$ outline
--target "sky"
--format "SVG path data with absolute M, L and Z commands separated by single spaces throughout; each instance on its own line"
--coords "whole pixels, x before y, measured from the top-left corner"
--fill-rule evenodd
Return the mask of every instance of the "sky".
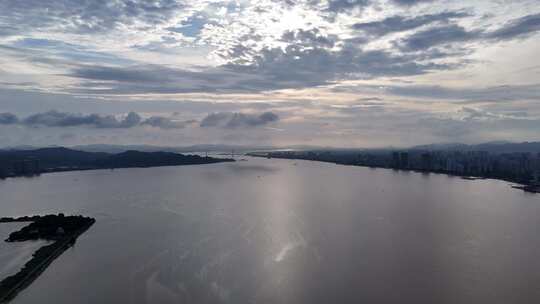
M 447 1 L 425 0 L 248 0 L 226 1 L 202 0 L 0 0 L 0 146 L 34 145 L 141 144 L 168 146 L 185 146 L 197 144 L 224 144 L 278 146 L 301 145 L 344 147 L 381 147 L 453 142 L 472 143 L 503 140 L 516 141 L 540 141 L 540 0 Z

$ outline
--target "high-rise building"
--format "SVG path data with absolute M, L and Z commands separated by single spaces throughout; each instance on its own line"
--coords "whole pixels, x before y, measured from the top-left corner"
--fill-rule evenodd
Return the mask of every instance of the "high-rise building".
M 393 152 L 392 153 L 392 163 L 391 167 L 396 169 L 400 168 L 400 157 L 399 152 L 395 151 Z
M 400 155 L 400 168 L 404 169 L 408 169 L 409 167 L 409 153 L 407 152 L 401 152 Z
M 427 152 L 426 153 L 422 153 L 421 158 L 421 169 L 427 171 L 432 169 L 433 165 L 433 158 L 431 154 L 432 153 Z

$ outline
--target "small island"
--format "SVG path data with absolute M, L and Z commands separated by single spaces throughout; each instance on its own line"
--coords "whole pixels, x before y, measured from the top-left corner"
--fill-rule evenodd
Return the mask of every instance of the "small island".
M 77 216 L 66 216 L 61 213 L 57 215 L 38 216 L 14 218 L 0 218 L 0 223 L 13 222 L 31 222 L 28 225 L 10 234 L 5 242 L 19 242 L 31 240 L 42 240 L 53 241 L 53 243 L 43 246 L 33 253 L 32 259 L 25 264 L 19 271 L 19 272 L 0 281 L 0 303 L 5 303 L 12 299 L 40 275 L 54 259 L 61 255 L 64 251 L 73 245 L 78 237 L 95 223 L 95 219 L 89 217 Z

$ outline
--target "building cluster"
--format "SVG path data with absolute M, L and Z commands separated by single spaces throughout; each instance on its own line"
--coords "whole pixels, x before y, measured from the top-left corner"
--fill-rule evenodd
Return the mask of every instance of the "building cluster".
M 0 161 L 0 178 L 3 178 L 17 176 L 25 176 L 36 175 L 41 173 L 40 163 L 38 159 L 21 159 L 23 160 Z
M 399 170 L 412 170 L 426 172 L 444 173 L 454 175 L 493 178 L 508 180 L 530 185 L 540 186 L 540 153 L 492 153 L 484 151 L 437 151 L 415 150 L 393 151 L 386 150 L 368 151 L 279 151 L 268 153 L 267 157 L 302 159 L 321 161 L 349 165 L 357 165 L 370 167 L 391 168 Z
M 393 151 L 388 160 L 388 166 L 395 169 L 437 172 L 471 176 L 499 178 L 524 182 L 529 183 L 540 184 L 540 153 L 535 154 L 531 153 L 515 153 L 495 154 L 482 151 L 403 151 Z M 361 165 L 370 165 L 369 161 L 365 163 L 366 157 L 359 157 L 364 161 Z

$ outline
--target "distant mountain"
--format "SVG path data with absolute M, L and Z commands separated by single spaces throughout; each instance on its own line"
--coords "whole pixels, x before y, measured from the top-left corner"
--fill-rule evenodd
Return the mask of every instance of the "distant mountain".
M 97 144 L 91 145 L 82 145 L 71 147 L 74 149 L 89 152 L 96 152 L 119 153 L 135 150 L 135 151 L 148 152 L 171 152 L 178 153 L 201 152 L 230 152 L 232 151 L 239 152 L 263 149 L 273 149 L 273 147 L 265 146 L 251 146 L 231 145 L 209 144 L 194 145 L 181 147 L 169 147 L 146 145 L 119 145 Z
M 119 145 L 101 144 L 81 145 L 70 147 L 70 149 L 81 152 L 102 153 L 117 154 L 129 151 L 152 152 L 187 153 L 200 152 L 222 152 L 229 153 L 232 151 L 239 153 L 258 151 L 295 150 L 309 150 L 343 152 L 368 151 L 409 150 L 450 151 L 485 151 L 493 153 L 512 153 L 517 152 L 540 153 L 540 142 L 527 142 L 517 143 L 506 141 L 494 141 L 480 144 L 446 143 L 421 145 L 406 148 L 391 147 L 379 148 L 346 148 L 314 146 L 303 145 L 275 146 L 258 146 L 236 145 L 214 144 L 203 144 L 179 147 L 167 146 L 139 145 Z M 12 151 L 36 151 L 44 149 L 66 149 L 61 147 L 53 147 L 41 148 L 30 146 L 18 146 L 14 147 L 8 147 L 0 149 L 0 153 Z
M 62 147 L 56 147 L 52 148 L 44 148 L 32 150 L 12 150 L 0 151 L 0 162 L 10 162 L 28 159 L 38 159 L 42 168 L 65 167 L 90 167 L 95 166 L 96 161 L 103 159 L 110 155 L 106 153 L 92 153 L 74 150 Z
M 439 144 L 431 144 L 414 146 L 409 149 L 416 150 L 461 150 L 468 149 L 469 146 L 465 144 L 461 143 L 443 143 Z
M 482 150 L 488 151 L 494 153 L 509 153 L 513 152 L 536 153 L 540 153 L 540 142 L 524 142 L 522 143 L 491 143 L 481 144 L 476 146 L 477 149 Z
M 167 166 L 203 164 L 233 161 L 233 159 L 216 158 L 193 155 L 186 155 L 170 152 L 152 152 L 130 151 L 115 154 L 102 152 L 85 152 L 62 147 L 56 147 L 52 148 L 44 148 L 32 150 L 6 150 L 0 151 L 0 176 L 8 176 L 19 175 L 27 173 L 37 173 L 33 167 L 31 172 L 25 172 L 25 168 L 16 165 L 22 161 L 35 160 L 39 162 L 39 171 L 44 172 L 90 169 L 115 168 L 140 167 Z
M 128 151 L 117 154 L 110 155 L 105 158 L 98 160 L 97 164 L 101 167 L 112 168 L 143 167 L 163 166 L 182 165 L 188 165 L 214 163 L 226 161 L 231 161 L 218 158 L 204 157 L 196 155 L 185 155 L 169 152 L 151 152 L 129 151 Z
M 90 152 L 97 152 L 114 153 L 112 154 L 120 153 L 128 151 L 133 150 L 144 152 L 149 152 L 164 151 L 167 149 L 163 147 L 145 145 L 119 145 L 97 144 L 90 145 L 81 145 L 70 147 L 73 149 L 81 151 Z
M 1 146 L 0 151 L 4 151 L 19 150 L 35 150 L 41 148 L 45 148 L 40 146 L 40 147 L 28 145 L 17 145 L 19 146 L 14 146 L 2 147 Z

